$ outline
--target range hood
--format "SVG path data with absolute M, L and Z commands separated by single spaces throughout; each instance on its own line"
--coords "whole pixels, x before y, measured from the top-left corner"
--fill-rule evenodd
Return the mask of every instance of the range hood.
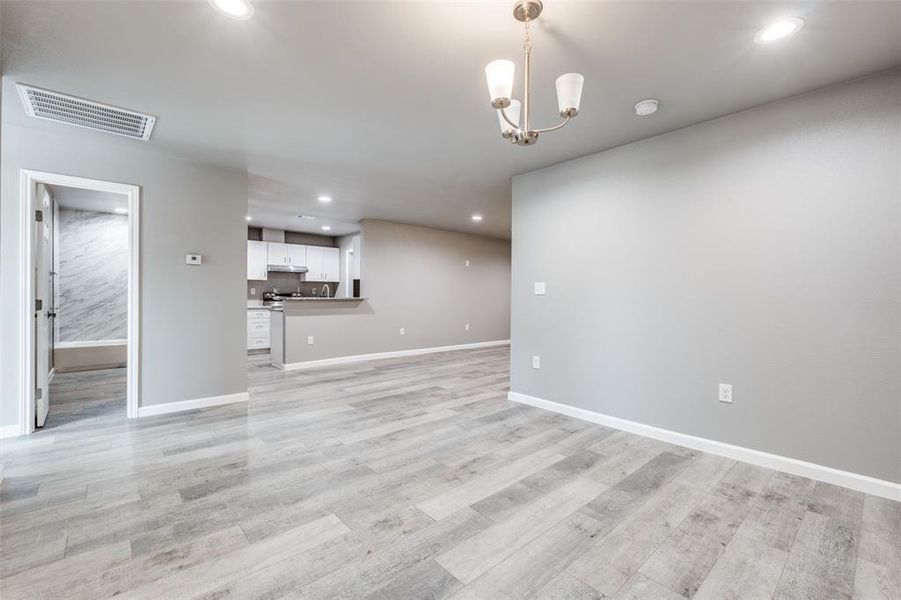
M 271 264 L 267 266 L 267 271 L 272 272 L 307 273 L 309 269 L 305 266 L 283 265 L 275 265 Z

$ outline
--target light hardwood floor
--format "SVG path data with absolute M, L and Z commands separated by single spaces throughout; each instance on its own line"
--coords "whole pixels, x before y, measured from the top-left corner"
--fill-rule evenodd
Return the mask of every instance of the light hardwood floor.
M 507 401 L 509 351 L 505 348 L 449 353 L 287 373 L 268 367 L 264 358 L 250 358 L 251 402 L 130 422 L 124 418 L 124 371 L 57 376 L 53 389 L 53 412 L 47 428 L 28 438 L 4 441 L 0 517 L 0 595 L 3 599 L 46 598 L 250 599 L 254 598 L 505 599 L 616 599 L 901 598 L 901 505 L 883 499 L 620 432 Z

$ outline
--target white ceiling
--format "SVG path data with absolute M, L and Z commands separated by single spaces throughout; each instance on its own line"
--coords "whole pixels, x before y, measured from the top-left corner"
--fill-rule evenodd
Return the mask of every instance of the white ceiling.
M 104 192 L 64 186 L 54 185 L 48 187 L 54 200 L 60 208 L 109 213 L 114 213 L 117 209 L 127 209 L 128 199 L 126 195 L 108 192 Z
M 577 2 L 549 0 L 533 34 L 534 119 L 540 127 L 556 122 L 554 77 L 566 71 L 582 71 L 586 79 L 580 115 L 564 130 L 543 136 L 536 147 L 515 147 L 500 138 L 494 111 L 489 107 L 482 69 L 493 58 L 519 59 L 522 29 L 511 17 L 512 2 L 255 2 L 256 16 L 248 21 L 229 20 L 213 10 L 205 0 L 186 2 L 1 2 L 4 45 L 4 120 L 34 127 L 62 127 L 26 118 L 10 83 L 20 81 L 155 114 L 159 118 L 150 143 L 162 151 L 250 172 L 249 209 L 255 218 L 285 221 L 300 212 L 351 225 L 363 218 L 379 218 L 506 237 L 510 227 L 510 176 L 901 64 L 901 2 Z M 771 20 L 788 15 L 804 17 L 807 25 L 794 37 L 765 47 L 752 42 L 756 31 Z M 635 117 L 631 105 L 648 96 L 661 99 L 661 111 L 650 118 Z M 335 198 L 327 207 L 315 201 L 322 192 Z M 485 214 L 481 224 L 469 221 L 472 212 Z M 143 144 L 106 135 L 112 143 Z

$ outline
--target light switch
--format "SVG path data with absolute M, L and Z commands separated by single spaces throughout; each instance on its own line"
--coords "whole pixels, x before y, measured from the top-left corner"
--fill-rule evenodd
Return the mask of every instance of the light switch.
M 186 254 L 186 265 L 202 265 L 202 255 L 198 254 Z
M 465 266 L 468 267 L 470 267 L 470 261 L 467 259 L 465 262 Z
M 545 282 L 534 282 L 534 295 L 545 295 L 546 291 L 546 286 Z

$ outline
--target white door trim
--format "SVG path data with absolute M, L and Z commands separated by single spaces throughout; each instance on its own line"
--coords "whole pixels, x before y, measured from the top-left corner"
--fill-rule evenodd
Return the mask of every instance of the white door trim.
M 35 404 L 33 385 L 34 375 L 33 359 L 34 347 L 32 320 L 34 299 L 32 280 L 32 206 L 38 183 L 74 187 L 97 191 L 123 194 L 127 197 L 129 226 L 128 312 L 127 334 L 128 338 L 127 403 L 127 417 L 134 418 L 138 417 L 140 369 L 140 325 L 140 186 L 23 169 L 20 172 L 20 195 L 21 205 L 19 285 L 21 293 L 21 302 L 19 316 L 19 330 L 21 354 L 19 390 L 20 404 L 18 429 L 22 436 L 34 432 Z

